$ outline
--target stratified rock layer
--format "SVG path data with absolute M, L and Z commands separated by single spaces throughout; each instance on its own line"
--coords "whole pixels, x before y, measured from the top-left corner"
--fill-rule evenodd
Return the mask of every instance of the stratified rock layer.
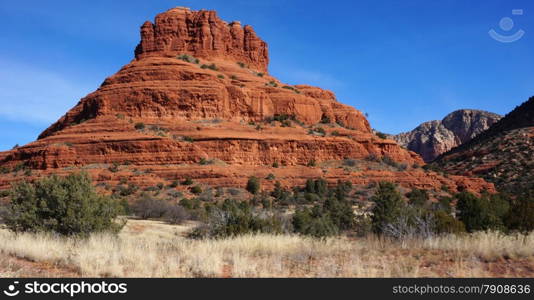
M 242 27 L 239 21 L 228 23 L 221 20 L 214 11 L 191 11 L 187 8 L 178 7 L 160 14 L 156 18 L 154 24 L 148 21 L 141 26 L 141 42 L 137 47 L 135 53 L 137 59 L 153 56 L 166 56 L 170 57 L 186 53 L 201 58 L 211 59 L 216 58 L 242 62 L 249 65 L 255 69 L 266 72 L 268 64 L 268 57 L 267 44 L 258 38 L 251 26 Z
M 11 170 L 21 166 L 34 170 L 25 178 L 32 178 L 52 173 L 64 174 L 78 170 L 88 171 L 97 182 L 114 183 L 125 178 L 142 186 L 190 178 L 202 183 L 221 186 L 243 186 L 250 175 L 265 176 L 271 173 L 286 186 L 301 184 L 308 178 L 324 177 L 330 181 L 347 180 L 361 184 L 384 180 L 393 181 L 405 186 L 439 189 L 445 184 L 453 190 L 465 188 L 475 191 L 494 188 L 483 180 L 457 176 L 449 178 L 424 172 L 418 167 L 424 163 L 416 153 L 403 149 L 392 140 L 377 138 L 372 132 L 368 122 L 360 111 L 338 102 L 332 92 L 305 85 L 287 86 L 266 73 L 268 60 L 266 44 L 257 37 L 251 27 L 222 21 L 211 11 L 193 11 L 178 7 L 158 15 L 154 24 L 147 22 L 141 27 L 141 41 L 136 50 L 136 58 L 114 75 L 106 79 L 98 89 L 85 97 L 59 120 L 43 132 L 37 141 L 11 151 L 0 153 L 0 165 Z M 323 167 L 321 163 L 351 158 L 364 160 L 369 157 L 373 159 L 387 158 L 404 167 L 397 171 L 368 169 L 348 171 Z M 0 175 L 0 187 L 6 188 L 11 182 L 21 179 L 20 173 Z

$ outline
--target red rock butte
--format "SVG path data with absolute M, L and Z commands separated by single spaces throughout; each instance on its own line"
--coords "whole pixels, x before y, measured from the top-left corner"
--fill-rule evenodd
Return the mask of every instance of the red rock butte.
M 154 23 L 146 22 L 141 26 L 141 40 L 135 51 L 135 59 L 105 80 L 97 90 L 81 99 L 78 104 L 43 132 L 37 141 L 0 154 L 0 167 L 15 169 L 20 165 L 32 170 L 31 175 L 12 172 L 0 175 L 0 188 L 7 188 L 11 182 L 53 173 L 62 174 L 85 169 L 97 181 L 112 184 L 125 179 L 142 186 L 191 178 L 198 182 L 218 186 L 244 186 L 249 176 L 264 177 L 271 173 L 285 186 L 303 184 L 307 178 L 323 177 L 330 181 L 347 180 L 360 185 L 387 179 L 407 187 L 438 189 L 446 184 L 452 191 L 462 188 L 478 191 L 482 189 L 493 190 L 493 185 L 480 179 L 457 176 L 445 177 L 433 172 L 425 172 L 413 165 L 424 165 L 420 156 L 399 146 L 395 141 L 374 136 L 366 117 L 358 110 L 338 102 L 333 92 L 306 85 L 286 85 L 268 74 L 268 45 L 258 37 L 251 26 L 243 26 L 237 21 L 229 23 L 222 21 L 214 11 L 192 11 L 186 8 L 175 8 L 157 15 Z M 367 167 L 352 169 L 331 166 L 346 158 L 364 160 L 370 157 L 381 159 L 387 157 L 407 167 L 402 170 L 378 170 Z M 273 181 L 266 181 L 265 186 L 272 185 Z

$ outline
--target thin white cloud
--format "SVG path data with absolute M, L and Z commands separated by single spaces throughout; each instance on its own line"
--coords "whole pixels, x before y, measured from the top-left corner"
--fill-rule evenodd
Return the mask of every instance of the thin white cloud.
M 23 122 L 41 124 L 54 122 L 77 103 L 88 91 L 88 87 L 83 87 L 52 71 L 37 68 L 20 63 L 4 61 L 0 60 L 0 117 Z

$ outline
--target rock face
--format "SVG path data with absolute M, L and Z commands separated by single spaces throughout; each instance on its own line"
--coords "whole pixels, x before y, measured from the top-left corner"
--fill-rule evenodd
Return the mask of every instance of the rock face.
M 531 98 L 515 109 L 485 131 L 481 133 L 471 140 L 438 157 L 433 164 L 438 167 L 454 174 L 459 174 L 471 176 L 479 176 L 494 184 L 501 189 L 512 193 L 516 193 L 522 190 L 534 191 L 534 97 Z
M 395 141 L 376 137 L 372 132 L 368 122 L 360 111 L 338 102 L 332 92 L 305 85 L 288 86 L 266 73 L 268 60 L 266 44 L 256 36 L 250 26 L 241 27 L 237 22 L 227 23 L 219 19 L 214 11 L 193 11 L 183 8 L 177 8 L 158 15 L 154 24 L 147 22 L 141 27 L 141 41 L 135 52 L 135 59 L 108 79 L 94 92 L 81 99 L 79 103 L 40 135 L 37 141 L 11 151 L 0 153 L 0 167 L 9 170 L 30 169 L 33 177 L 53 173 L 63 174 L 78 170 L 86 170 L 100 183 L 115 183 L 125 178 L 142 186 L 191 178 L 200 183 L 221 186 L 243 186 L 249 176 L 266 176 L 271 173 L 286 186 L 301 184 L 308 178 L 323 177 L 332 182 L 342 179 L 362 184 L 384 180 L 390 180 L 406 186 L 438 189 L 446 184 L 452 190 L 466 188 L 476 191 L 485 188 L 491 190 L 493 186 L 481 180 L 458 176 L 447 178 L 437 174 L 427 174 L 418 167 L 424 163 L 416 153 L 401 148 Z M 386 158 L 403 166 L 401 170 L 373 170 L 368 168 L 350 171 L 325 166 L 327 162 L 350 158 L 364 160 L 369 157 L 376 159 Z M 9 183 L 21 179 L 20 173 L 13 172 L 0 176 L 0 187 L 8 187 Z
M 391 137 L 404 147 L 421 155 L 426 162 L 430 162 L 443 153 L 470 140 L 480 133 L 487 129 L 501 118 L 501 116 L 493 113 L 479 110 L 470 110 L 465 109 L 455 111 L 449 114 L 441 121 L 431 121 L 423 123 L 413 130 L 409 132 L 398 134 Z
M 190 54 L 196 57 L 208 59 L 217 58 L 243 62 L 260 71 L 267 72 L 268 58 L 267 44 L 257 37 L 251 26 L 242 27 L 239 21 L 227 23 L 218 18 L 215 11 L 191 11 L 187 8 L 179 7 L 170 10 L 157 16 L 154 24 L 148 21 L 141 26 L 141 41 L 135 51 L 136 58 L 139 59 L 151 56 L 163 56 L 174 57 L 180 54 Z

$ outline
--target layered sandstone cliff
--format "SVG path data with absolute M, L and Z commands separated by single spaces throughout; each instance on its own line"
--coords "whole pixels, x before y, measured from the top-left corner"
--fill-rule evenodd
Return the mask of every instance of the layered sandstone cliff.
M 233 61 L 239 61 L 247 64 L 260 71 L 267 72 L 268 58 L 267 44 L 258 37 L 251 26 L 242 26 L 238 20 L 228 23 L 220 19 L 214 11 L 192 11 L 188 8 L 178 7 L 169 10 L 156 16 L 155 23 L 145 22 L 141 28 L 141 41 L 135 51 L 136 58 L 139 59 L 151 56 L 162 56 L 173 57 L 177 55 L 187 53 L 200 58 L 211 59 L 218 58 Z
M 266 43 L 259 39 L 250 26 L 242 26 L 237 22 L 227 23 L 219 19 L 214 11 L 193 11 L 183 8 L 176 8 L 158 15 L 154 23 L 146 22 L 141 28 L 141 41 L 135 52 L 135 59 L 108 79 L 94 92 L 81 99 L 78 104 L 42 133 L 37 141 L 11 151 L 0 153 L 0 166 L 13 170 L 21 167 L 32 170 L 26 177 L 86 170 L 99 182 L 112 183 L 124 178 L 143 186 L 190 177 L 201 183 L 226 186 L 243 185 L 250 175 L 264 176 L 271 173 L 286 186 L 301 184 L 308 178 L 324 177 L 331 181 L 348 180 L 361 184 L 383 180 L 395 181 L 403 185 L 438 189 L 445 184 L 453 190 L 464 188 L 473 190 L 492 189 L 492 185 L 482 180 L 458 176 L 449 178 L 423 172 L 419 167 L 424 161 L 415 153 L 401 148 L 395 141 L 376 137 L 372 132 L 368 122 L 361 112 L 337 101 L 332 92 L 305 85 L 288 86 L 267 73 L 268 60 Z M 368 168 L 346 170 L 328 167 L 328 163 L 348 158 L 363 160 L 385 158 L 405 167 L 396 170 Z M 0 188 L 22 178 L 19 172 L 0 176 Z

